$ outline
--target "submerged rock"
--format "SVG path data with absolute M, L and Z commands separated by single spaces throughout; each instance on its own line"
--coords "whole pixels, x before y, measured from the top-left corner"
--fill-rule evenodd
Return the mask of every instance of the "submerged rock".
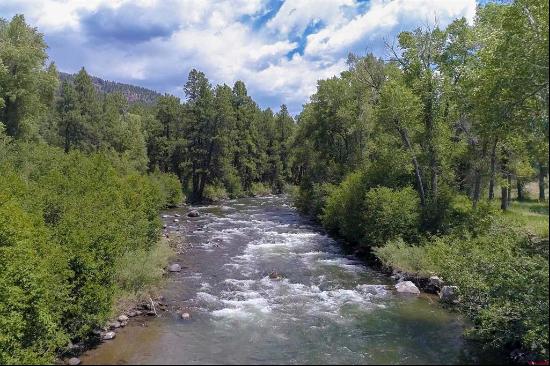
M 395 287 L 398 292 L 401 293 L 419 294 L 421 292 L 418 288 L 413 282 L 409 281 L 403 281 L 396 284 Z
M 267 276 L 271 279 L 274 280 L 280 280 L 284 278 L 280 273 L 274 271 L 272 272 Z
M 458 287 L 456 286 L 443 286 L 439 295 L 442 302 L 450 304 L 456 304 L 459 302 L 458 293 Z
M 193 210 L 191 211 L 186 215 L 189 217 L 199 217 L 200 215 L 198 211 L 197 210 Z
M 81 360 L 80 359 L 76 357 L 73 357 L 68 360 L 68 365 L 72 365 L 75 366 L 80 364 L 81 362 Z
M 180 272 L 181 270 L 181 266 L 179 264 L 175 263 L 173 264 L 171 264 L 168 268 L 169 271 L 172 272 Z
M 106 332 L 103 336 L 102 339 L 105 340 L 110 340 L 115 338 L 116 337 L 116 333 L 112 331 L 108 331 L 110 332 Z

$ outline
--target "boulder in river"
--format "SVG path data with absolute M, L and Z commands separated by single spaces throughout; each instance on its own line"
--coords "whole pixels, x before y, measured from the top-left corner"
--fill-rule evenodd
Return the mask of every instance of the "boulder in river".
M 189 217 L 199 217 L 200 215 L 198 211 L 197 210 L 193 210 L 191 211 L 186 215 Z
M 284 278 L 280 273 L 274 271 L 270 273 L 269 273 L 268 277 L 273 280 L 280 280 Z
M 75 366 L 80 364 L 81 362 L 81 360 L 80 359 L 76 357 L 73 357 L 68 360 L 68 365 L 72 365 Z
M 181 266 L 179 264 L 175 263 L 173 264 L 171 264 L 168 268 L 169 271 L 172 272 L 180 272 L 181 270 Z
M 109 323 L 109 328 L 112 329 L 116 329 L 121 327 L 121 322 L 117 321 L 112 321 L 114 322 Z
M 163 213 L 162 218 L 169 218 L 170 216 L 171 215 L 164 214 Z
M 397 283 L 395 286 L 396 290 L 400 293 L 418 294 L 421 292 L 418 288 L 413 282 L 409 281 L 404 281 Z
M 439 295 L 442 302 L 450 304 L 456 304 L 459 302 L 458 293 L 458 287 L 456 286 L 443 286 Z
M 110 340 L 116 337 L 116 333 L 112 331 L 108 331 L 110 332 L 106 332 L 103 336 L 102 339 L 105 340 Z
M 190 318 L 190 314 L 186 312 L 184 312 L 181 314 L 181 318 L 184 320 L 189 320 Z
M 129 318 L 127 315 L 123 314 L 121 315 L 117 318 L 118 321 L 122 323 L 122 322 L 126 322 L 130 319 Z

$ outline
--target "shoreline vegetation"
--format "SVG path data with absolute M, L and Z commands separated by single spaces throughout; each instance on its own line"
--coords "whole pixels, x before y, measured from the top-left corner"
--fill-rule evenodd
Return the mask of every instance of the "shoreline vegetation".
M 69 347 L 93 338 L 105 323 L 157 285 L 172 251 L 162 239 L 161 209 L 187 202 L 191 204 L 291 190 L 296 208 L 319 221 L 330 234 L 344 239 L 348 248 L 363 254 L 374 254 L 405 288 L 408 280 L 442 293 L 473 321 L 467 335 L 482 342 L 488 348 L 514 353 L 514 361 L 548 361 L 548 151 L 549 147 L 548 0 L 518 0 L 511 2 L 479 5 L 473 25 L 459 18 L 444 28 L 428 26 L 400 33 L 394 43 L 387 46 L 388 59 L 349 54 L 347 71 L 320 82 L 300 114 L 293 118 L 283 104 L 278 112 L 258 107 L 241 80 L 230 85 L 212 85 L 205 74 L 193 68 L 184 84 L 185 100 L 165 93 L 153 103 L 129 102 L 125 94 L 100 92 L 84 68 L 61 82 L 55 64 L 48 60 L 43 34 L 25 22 L 23 14 L 0 22 L 0 364 L 49 364 Z

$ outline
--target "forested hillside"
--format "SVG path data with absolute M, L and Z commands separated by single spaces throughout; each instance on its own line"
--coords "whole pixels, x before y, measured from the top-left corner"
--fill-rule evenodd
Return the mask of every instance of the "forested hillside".
M 148 105 L 153 105 L 161 95 L 160 93 L 143 87 L 106 80 L 94 76 L 90 76 L 91 79 L 98 92 L 107 94 L 112 93 L 120 93 L 125 97 L 130 104 L 137 103 L 142 103 Z M 59 72 L 59 78 L 61 82 L 68 81 L 74 81 L 76 74 L 70 74 L 62 72 Z

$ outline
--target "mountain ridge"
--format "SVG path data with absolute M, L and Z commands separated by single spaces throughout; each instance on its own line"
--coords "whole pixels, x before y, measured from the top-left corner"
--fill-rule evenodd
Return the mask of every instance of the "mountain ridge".
M 104 94 L 119 92 L 125 96 L 129 103 L 143 103 L 149 105 L 155 104 L 157 100 L 162 94 L 156 91 L 144 87 L 113 81 L 106 80 L 95 76 L 89 75 L 94 85 L 100 93 L 106 93 Z M 74 74 L 63 72 L 59 72 L 59 77 L 61 81 L 73 81 L 76 74 Z

